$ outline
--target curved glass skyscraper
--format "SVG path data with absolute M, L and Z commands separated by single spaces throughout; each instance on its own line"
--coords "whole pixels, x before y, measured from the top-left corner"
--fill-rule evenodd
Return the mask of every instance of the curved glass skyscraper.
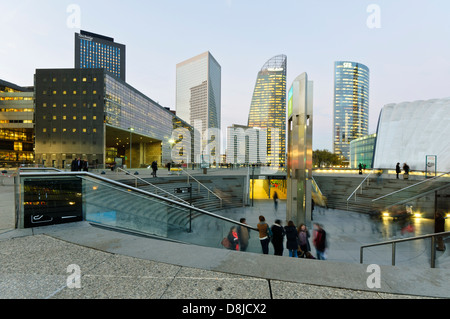
M 251 104 L 248 122 L 249 127 L 259 128 L 267 130 L 267 151 L 266 162 L 274 166 L 285 166 L 286 142 L 286 89 L 287 57 L 284 55 L 277 55 L 266 62 L 258 74 Z
M 343 160 L 348 162 L 350 159 L 350 142 L 358 138 L 368 135 L 369 103 L 369 71 L 368 67 L 360 63 L 347 61 L 336 61 L 335 67 L 334 104 L 334 121 L 333 152 L 339 155 Z

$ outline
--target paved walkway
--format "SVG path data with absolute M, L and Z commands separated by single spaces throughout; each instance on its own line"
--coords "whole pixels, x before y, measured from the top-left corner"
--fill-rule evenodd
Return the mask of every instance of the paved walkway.
M 330 210 L 315 213 L 315 221 L 322 223 L 329 234 L 330 244 L 327 261 L 307 260 L 250 253 L 245 253 L 181 244 L 112 231 L 94 226 L 86 222 L 23 230 L 13 230 L 14 205 L 11 186 L 0 186 L 0 298 L 53 299 L 104 299 L 108 298 L 155 299 L 318 299 L 354 298 L 387 299 L 399 298 L 450 297 L 450 270 L 448 266 L 448 251 L 438 256 L 438 270 L 427 267 L 426 246 L 414 245 L 403 250 L 398 248 L 398 266 L 394 267 L 376 260 L 369 260 L 363 265 L 359 264 L 359 245 L 375 242 L 395 236 L 392 225 L 373 225 L 362 215 Z M 259 214 L 265 215 L 269 223 L 282 212 L 284 203 L 280 204 L 279 211 L 275 213 L 271 201 L 255 201 L 255 206 L 224 212 L 229 215 L 246 216 L 249 224 L 256 224 Z M 380 288 L 368 288 L 368 263 L 380 263 Z M 424 220 L 416 231 L 427 232 L 428 223 Z M 386 255 L 385 250 L 373 254 L 367 253 L 368 258 Z M 79 280 L 70 281 L 78 271 L 81 276 Z

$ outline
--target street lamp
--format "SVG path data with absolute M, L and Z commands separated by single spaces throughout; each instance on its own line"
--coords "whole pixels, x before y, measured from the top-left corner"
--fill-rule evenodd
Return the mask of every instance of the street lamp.
M 132 163 L 132 133 L 134 132 L 134 128 L 129 128 L 130 132 L 130 157 L 129 155 L 130 161 L 130 165 L 129 169 L 131 169 Z

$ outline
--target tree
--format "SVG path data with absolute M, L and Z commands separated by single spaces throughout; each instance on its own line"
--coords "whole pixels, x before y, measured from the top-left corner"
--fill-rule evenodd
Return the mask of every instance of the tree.
M 330 166 L 343 165 L 342 161 L 337 154 L 331 153 L 330 151 L 326 150 L 315 150 L 317 151 L 313 151 L 313 166 L 316 167 L 326 167 Z

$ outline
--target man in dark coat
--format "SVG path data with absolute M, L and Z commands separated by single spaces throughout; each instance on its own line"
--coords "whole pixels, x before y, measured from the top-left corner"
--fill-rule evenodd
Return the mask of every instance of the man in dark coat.
M 157 163 L 156 161 L 153 161 L 151 165 L 153 171 L 152 174 L 155 178 L 156 177 L 158 168 Z
M 399 179 L 399 175 L 401 172 L 400 163 L 397 163 L 396 168 L 396 178 Z
M 273 236 L 272 238 L 272 242 L 274 249 L 274 255 L 281 256 L 283 255 L 283 251 L 284 249 L 283 244 L 285 233 L 284 229 L 281 225 L 281 220 L 277 219 L 274 224 L 271 228 Z

